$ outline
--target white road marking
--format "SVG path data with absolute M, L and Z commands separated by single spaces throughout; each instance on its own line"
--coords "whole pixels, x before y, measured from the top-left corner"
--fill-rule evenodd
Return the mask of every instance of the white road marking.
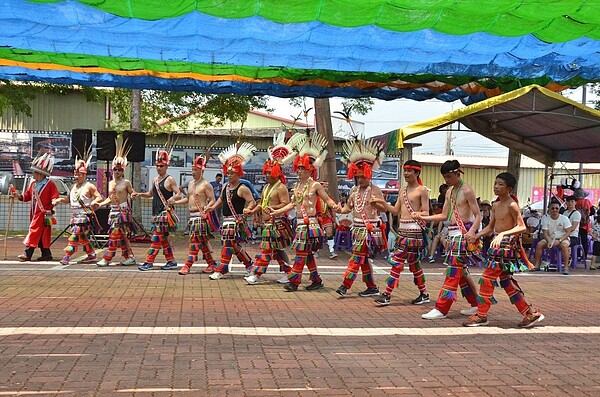
M 579 327 L 559 326 L 540 326 L 527 329 L 491 327 L 461 327 L 457 326 L 430 328 L 395 328 L 391 327 L 379 328 L 340 328 L 318 327 L 294 328 L 270 327 L 231 327 L 227 326 L 207 327 L 125 327 L 121 326 L 91 327 L 6 327 L 0 328 L 0 336 L 33 335 L 114 335 L 126 334 L 143 335 L 231 335 L 254 336 L 304 336 L 308 335 L 319 336 L 346 337 L 375 336 L 450 336 L 483 335 L 547 334 L 600 334 L 600 326 Z
M 158 387 L 154 388 L 144 388 L 130 389 L 126 389 L 116 390 L 116 392 L 131 393 L 141 393 L 168 392 L 190 392 L 201 391 L 201 389 L 186 389 L 176 388 L 178 389 L 173 388 Z

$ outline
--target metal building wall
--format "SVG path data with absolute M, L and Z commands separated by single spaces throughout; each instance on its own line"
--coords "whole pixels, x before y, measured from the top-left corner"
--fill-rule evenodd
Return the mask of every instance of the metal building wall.
M 83 94 L 77 92 L 73 92 L 66 95 L 44 94 L 37 94 L 36 99 L 29 102 L 32 112 L 32 118 L 25 115 L 17 115 L 11 110 L 5 110 L 0 117 L 0 129 L 15 130 L 58 131 L 70 131 L 77 128 L 83 128 L 95 130 L 102 129 L 104 125 L 105 111 L 103 102 L 88 102 Z
M 493 185 L 496 175 L 507 170 L 505 167 L 492 167 L 478 168 L 467 166 L 463 166 L 465 173 L 463 177 L 466 183 L 470 184 L 473 188 L 477 197 L 481 197 L 482 200 L 491 200 L 496 197 L 493 193 Z M 521 205 L 525 205 L 531 196 L 532 187 L 537 186 L 544 187 L 544 168 L 522 168 L 521 170 L 517 188 L 517 196 Z M 430 198 L 437 198 L 440 184 L 444 183 L 443 179 L 439 171 L 439 165 L 425 165 L 423 171 L 422 176 L 423 184 L 431 189 L 430 194 Z M 583 176 L 582 180 L 584 188 L 600 188 L 600 174 L 589 174 Z M 565 174 L 569 173 L 574 177 L 578 179 L 578 169 L 555 171 L 558 174 Z M 550 185 L 555 186 L 559 184 L 562 176 L 558 175 L 553 179 Z

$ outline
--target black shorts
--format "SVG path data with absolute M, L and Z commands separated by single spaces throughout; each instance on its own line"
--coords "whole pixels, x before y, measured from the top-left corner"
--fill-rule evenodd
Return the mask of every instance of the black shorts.
M 575 246 L 579 244 L 579 238 L 577 237 L 569 236 L 570 243 L 569 247 L 571 247 Z
M 593 255 L 596 256 L 600 256 L 600 241 L 593 241 Z

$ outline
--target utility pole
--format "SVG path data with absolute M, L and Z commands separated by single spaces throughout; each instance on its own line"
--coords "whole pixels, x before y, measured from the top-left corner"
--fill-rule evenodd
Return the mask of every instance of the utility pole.
M 452 146 L 452 141 L 453 137 L 452 136 L 451 125 L 447 127 L 446 138 L 446 144 L 445 155 L 449 155 L 447 156 L 453 155 Z
M 131 95 L 131 114 L 130 127 L 132 131 L 141 131 L 141 106 L 142 102 L 141 97 L 141 90 L 137 89 L 133 89 Z M 133 162 L 132 180 L 132 184 L 135 191 L 139 192 L 141 187 L 141 162 Z M 133 206 L 132 210 L 134 219 L 139 219 L 141 223 L 142 215 L 141 206 L 137 200 L 133 202 Z

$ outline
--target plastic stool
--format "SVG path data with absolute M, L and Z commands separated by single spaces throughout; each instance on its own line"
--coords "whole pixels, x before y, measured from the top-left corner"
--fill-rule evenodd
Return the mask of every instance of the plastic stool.
M 558 273 L 562 273 L 563 269 L 562 255 L 562 251 L 559 246 L 555 246 L 550 250 L 549 257 L 549 263 L 555 265 Z
M 582 244 L 579 243 L 571 247 L 571 253 L 572 269 L 576 269 L 578 264 L 580 264 L 578 257 L 580 253 L 581 254 L 584 267 L 585 268 L 587 269 L 587 264 L 586 257 Z
M 339 251 L 343 249 L 352 250 L 352 239 L 350 230 L 337 230 L 335 235 L 334 248 L 335 251 Z

